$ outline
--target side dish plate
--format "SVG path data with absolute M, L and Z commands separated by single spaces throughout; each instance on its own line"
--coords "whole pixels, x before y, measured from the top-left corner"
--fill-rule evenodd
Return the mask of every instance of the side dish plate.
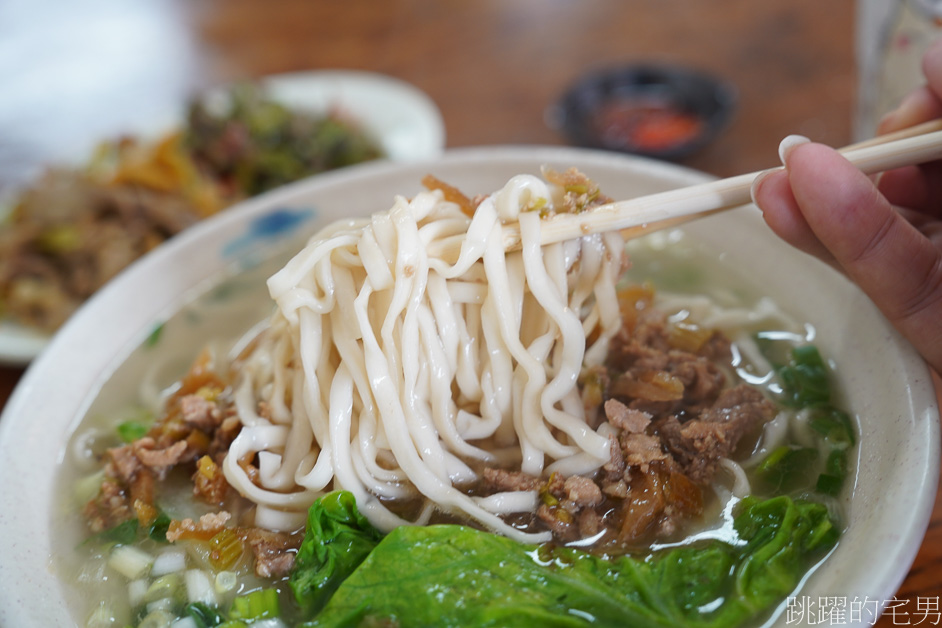
M 432 158 L 443 151 L 445 143 L 445 128 L 439 109 L 427 95 L 410 84 L 392 77 L 368 72 L 340 70 L 323 70 L 272 75 L 259 80 L 266 94 L 277 101 L 294 108 L 316 112 L 337 111 L 342 112 L 358 122 L 379 142 L 390 160 L 400 162 Z M 0 364 L 15 366 L 27 365 L 49 342 L 49 335 L 9 320 L 0 319 Z M 174 124 L 155 119 L 153 129 L 136 129 L 145 136 L 168 131 Z M 0 214 L 12 203 L 12 198 L 0 198 Z M 209 92 L 206 97 L 210 102 L 223 96 L 222 90 Z M 88 156 L 83 155 L 75 157 L 77 164 Z

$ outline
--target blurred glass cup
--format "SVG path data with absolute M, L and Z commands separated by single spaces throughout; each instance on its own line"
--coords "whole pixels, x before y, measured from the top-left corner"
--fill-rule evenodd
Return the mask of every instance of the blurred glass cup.
M 921 57 L 930 44 L 942 35 L 942 0 L 858 0 L 856 40 L 858 79 L 857 103 L 854 129 L 855 141 L 872 138 L 880 119 L 888 112 L 894 109 L 905 95 L 925 82 L 921 70 Z

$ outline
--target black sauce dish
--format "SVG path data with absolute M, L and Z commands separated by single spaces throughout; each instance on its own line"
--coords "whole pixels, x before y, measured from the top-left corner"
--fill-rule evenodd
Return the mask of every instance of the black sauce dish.
M 547 111 L 547 124 L 563 134 L 573 145 L 625 152 L 665 160 L 679 160 L 695 153 L 715 138 L 730 122 L 737 105 L 737 91 L 733 85 L 705 72 L 675 65 L 643 64 L 608 69 L 590 73 L 571 86 Z

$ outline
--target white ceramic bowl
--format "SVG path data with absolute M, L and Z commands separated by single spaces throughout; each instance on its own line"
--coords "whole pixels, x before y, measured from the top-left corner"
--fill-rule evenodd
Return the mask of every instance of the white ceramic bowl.
M 469 192 L 493 191 L 518 172 L 538 173 L 544 163 L 560 169 L 575 165 L 595 179 L 606 193 L 618 199 L 704 181 L 706 176 L 686 169 L 627 156 L 567 148 L 509 147 L 458 150 L 430 162 L 368 164 L 312 178 L 259 197 L 190 229 L 132 266 L 96 295 L 67 324 L 27 372 L 0 417 L 0 458 L 3 462 L 0 489 L 0 626 L 67 626 L 73 622 L 62 586 L 55 576 L 50 527 L 60 514 L 54 492 L 57 468 L 71 430 L 89 409 L 96 411 L 121 402 L 111 399 L 116 388 L 135 388 L 147 355 L 135 350 L 155 328 L 211 284 L 220 273 L 242 268 L 248 283 L 263 291 L 256 261 L 297 248 L 299 234 L 308 233 L 328 219 L 387 209 L 395 194 L 411 195 L 420 189 L 419 179 L 428 172 Z M 939 425 L 931 379 L 927 368 L 854 285 L 821 264 L 794 251 L 771 235 L 754 208 L 745 208 L 690 224 L 685 230 L 687 240 L 704 244 L 756 289 L 764 291 L 817 328 L 817 344 L 838 368 L 849 411 L 860 421 L 860 439 L 852 484 L 842 496 L 848 517 L 848 530 L 829 560 L 805 584 L 804 594 L 881 602 L 891 598 L 907 572 L 924 535 L 936 490 L 939 460 Z M 268 305 L 257 293 L 246 307 L 219 306 L 214 312 L 213 333 L 248 327 Z M 163 343 L 181 345 L 190 358 L 205 337 L 167 328 Z M 109 393 L 96 399 L 103 384 Z

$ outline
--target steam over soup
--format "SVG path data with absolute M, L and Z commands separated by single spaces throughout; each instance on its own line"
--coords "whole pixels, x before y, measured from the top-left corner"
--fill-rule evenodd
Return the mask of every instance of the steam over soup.
M 791 319 L 770 299 L 744 293 L 733 275 L 710 264 L 676 232 L 630 243 L 630 265 L 618 233 L 540 247 L 540 219 L 557 212 L 586 210 L 607 200 L 587 177 L 573 171 L 515 177 L 494 194 L 472 200 L 430 176 L 427 192 L 396 200 L 391 210 L 326 227 L 267 281 L 276 309 L 267 319 L 256 293 L 268 268 L 228 280 L 173 318 L 118 373 L 74 435 L 61 483 L 81 533 L 62 535 L 63 571 L 77 581 L 87 625 L 191 626 L 294 625 L 548 625 L 729 626 L 760 624 L 838 542 L 842 517 L 834 497 L 842 490 L 854 442 L 854 429 L 831 386 L 834 375 L 814 346 L 814 329 Z M 498 226 L 511 219 L 520 223 L 522 251 L 505 253 Z M 450 237 L 462 241 L 459 255 L 435 254 Z M 244 326 L 236 333 L 219 328 L 223 318 Z M 141 399 L 121 394 L 143 381 Z M 226 302 L 234 297 L 248 309 L 234 313 Z

